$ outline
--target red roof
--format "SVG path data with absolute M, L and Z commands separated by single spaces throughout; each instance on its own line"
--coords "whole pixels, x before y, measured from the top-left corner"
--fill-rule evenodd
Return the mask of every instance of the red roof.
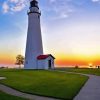
M 54 58 L 55 59 L 51 54 L 46 54 L 48 55 L 40 55 L 36 58 L 39 60 L 45 59 L 49 57 L 50 56 Z

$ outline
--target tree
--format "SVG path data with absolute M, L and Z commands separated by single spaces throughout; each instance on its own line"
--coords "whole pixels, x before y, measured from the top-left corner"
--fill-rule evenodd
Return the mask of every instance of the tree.
M 77 65 L 74 67 L 77 69 L 80 67 Z
M 16 63 L 14 64 L 19 65 L 19 69 L 20 68 L 22 67 L 20 66 L 24 64 L 24 56 L 20 55 L 17 55 L 16 58 Z

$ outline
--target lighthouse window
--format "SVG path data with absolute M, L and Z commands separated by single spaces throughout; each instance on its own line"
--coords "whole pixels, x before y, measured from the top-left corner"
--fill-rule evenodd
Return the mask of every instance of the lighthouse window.
M 38 6 L 38 3 L 35 3 L 35 6 Z

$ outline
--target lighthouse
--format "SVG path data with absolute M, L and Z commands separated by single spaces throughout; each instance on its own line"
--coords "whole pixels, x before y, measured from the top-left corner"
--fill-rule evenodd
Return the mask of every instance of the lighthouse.
M 41 55 L 43 54 L 42 39 L 41 34 L 40 19 L 41 14 L 39 9 L 38 2 L 37 0 L 33 0 L 30 2 L 30 6 L 28 14 L 28 25 L 27 40 L 26 46 L 25 61 L 24 68 L 27 69 L 38 69 L 37 66 L 38 68 L 37 63 L 37 56 Z
M 50 54 L 43 54 L 42 38 L 41 33 L 40 17 L 41 15 L 38 4 L 38 1 L 36 0 L 31 0 L 30 5 L 30 6 L 28 14 L 28 25 L 27 38 L 26 49 L 25 58 L 24 69 L 54 69 L 54 60 L 55 58 Z

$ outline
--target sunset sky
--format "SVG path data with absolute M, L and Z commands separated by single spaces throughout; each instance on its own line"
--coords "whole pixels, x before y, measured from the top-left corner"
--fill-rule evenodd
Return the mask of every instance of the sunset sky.
M 50 53 L 55 56 L 56 60 L 56 66 L 64 66 L 87 65 L 91 63 L 94 65 L 100 65 L 100 0 L 38 0 L 39 2 L 40 9 L 42 14 L 41 19 L 42 36 L 43 40 L 44 53 L 46 54 L 50 54 Z M 0 0 L 0 65 L 5 65 L 14 64 L 16 55 L 20 54 L 24 55 L 25 53 L 26 40 L 28 21 L 27 11 L 29 8 L 29 0 Z

